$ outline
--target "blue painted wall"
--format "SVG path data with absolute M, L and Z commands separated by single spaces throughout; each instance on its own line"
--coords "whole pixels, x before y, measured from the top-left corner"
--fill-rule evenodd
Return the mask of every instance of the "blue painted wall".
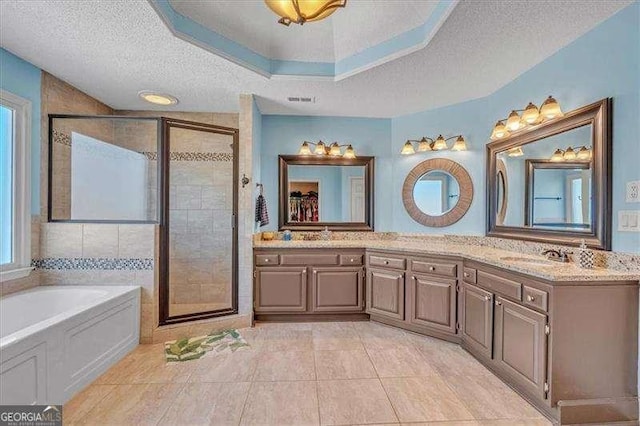
M 31 156 L 32 160 L 31 173 L 31 210 L 32 214 L 39 214 L 40 210 L 40 146 L 41 128 L 40 124 L 41 108 L 41 70 L 33 65 L 12 54 L 4 49 L 0 48 L 0 88 L 31 101 L 32 105 L 31 117 L 32 121 L 31 128 Z
M 329 143 L 336 141 L 342 144 L 352 143 L 357 155 L 376 156 L 375 186 L 383 189 L 376 191 L 375 206 L 375 229 L 390 229 L 392 225 L 391 211 L 389 207 L 388 181 L 392 179 L 391 133 L 391 119 L 378 119 L 334 117 L 285 116 L 265 115 L 262 118 L 261 175 L 268 204 L 271 223 L 262 230 L 277 230 L 278 198 L 278 155 L 296 154 L 303 140 L 315 142 L 319 140 Z
M 410 168 L 428 156 L 396 157 L 394 163 L 394 175 L 392 185 L 383 189 L 393 194 L 393 228 L 398 231 L 484 234 L 485 227 L 485 149 L 492 127 L 498 119 L 505 117 L 511 109 L 524 107 L 530 100 L 539 105 L 549 93 L 554 95 L 566 112 L 606 97 L 613 97 L 613 251 L 640 252 L 640 233 L 617 232 L 618 223 L 617 216 L 619 210 L 638 210 L 640 205 L 625 203 L 625 186 L 627 181 L 640 179 L 640 64 L 640 5 L 637 1 L 500 89 L 487 97 L 447 107 L 392 119 L 392 143 L 394 152 L 398 152 L 405 139 L 440 133 L 448 135 L 463 133 L 468 140 L 471 151 L 460 153 L 448 153 L 441 155 L 461 162 L 471 175 L 475 186 L 474 200 L 469 212 L 459 223 L 441 230 L 426 228 L 412 221 L 405 212 L 400 201 L 400 193 L 403 180 Z

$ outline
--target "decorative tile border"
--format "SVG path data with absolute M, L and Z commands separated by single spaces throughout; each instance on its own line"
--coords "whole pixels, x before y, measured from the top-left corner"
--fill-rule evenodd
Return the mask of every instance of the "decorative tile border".
M 170 161 L 194 161 L 198 162 L 227 161 L 233 161 L 233 153 L 213 152 L 170 152 Z M 150 160 L 157 160 L 157 152 L 141 152 Z
M 50 270 L 153 270 L 154 266 L 154 259 L 150 258 L 57 258 L 44 258 L 42 259 L 36 259 L 32 261 L 32 266 L 39 269 Z

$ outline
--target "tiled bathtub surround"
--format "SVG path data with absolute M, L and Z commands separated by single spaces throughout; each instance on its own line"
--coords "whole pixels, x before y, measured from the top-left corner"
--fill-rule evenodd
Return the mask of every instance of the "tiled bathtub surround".
M 120 259 L 116 258 L 46 258 L 44 259 L 36 259 L 32 261 L 32 266 L 39 269 L 54 270 L 90 270 L 94 269 L 107 270 L 153 270 L 154 266 L 154 258 L 149 258 L 145 259 L 135 258 Z

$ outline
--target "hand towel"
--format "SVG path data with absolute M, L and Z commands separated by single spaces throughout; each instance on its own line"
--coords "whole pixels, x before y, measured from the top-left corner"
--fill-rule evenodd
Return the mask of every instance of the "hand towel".
M 263 195 L 261 193 L 257 198 L 256 203 L 255 218 L 255 222 L 259 222 L 261 227 L 269 224 L 269 220 L 266 201 Z

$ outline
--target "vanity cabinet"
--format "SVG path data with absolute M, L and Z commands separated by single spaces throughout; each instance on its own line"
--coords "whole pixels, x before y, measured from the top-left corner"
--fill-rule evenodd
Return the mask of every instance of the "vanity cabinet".
M 388 318 L 400 320 L 404 320 L 405 280 L 405 273 L 401 271 L 368 268 L 367 273 L 367 293 L 366 304 L 368 313 Z
M 340 319 L 366 319 L 365 302 L 364 269 L 362 265 L 364 254 L 363 250 L 320 250 L 288 249 L 286 250 L 261 250 L 254 253 L 254 311 L 256 320 L 321 320 L 325 318 Z
M 463 345 L 474 349 L 476 353 L 487 358 L 491 359 L 493 354 L 493 334 L 494 328 L 493 319 L 493 294 L 474 285 L 464 283 L 461 288 L 462 290 L 461 294 L 460 325 L 461 337 Z
M 495 360 L 501 368 L 508 372 L 513 379 L 518 381 L 521 385 L 530 389 L 531 393 L 543 399 L 546 399 L 546 368 L 548 355 L 547 350 L 547 336 L 545 331 L 547 326 L 547 316 L 498 296 L 495 301 Z
M 424 274 L 414 274 L 409 278 L 410 304 L 407 310 L 407 321 L 412 324 L 438 329 L 450 333 L 456 334 L 456 280 L 437 277 Z

